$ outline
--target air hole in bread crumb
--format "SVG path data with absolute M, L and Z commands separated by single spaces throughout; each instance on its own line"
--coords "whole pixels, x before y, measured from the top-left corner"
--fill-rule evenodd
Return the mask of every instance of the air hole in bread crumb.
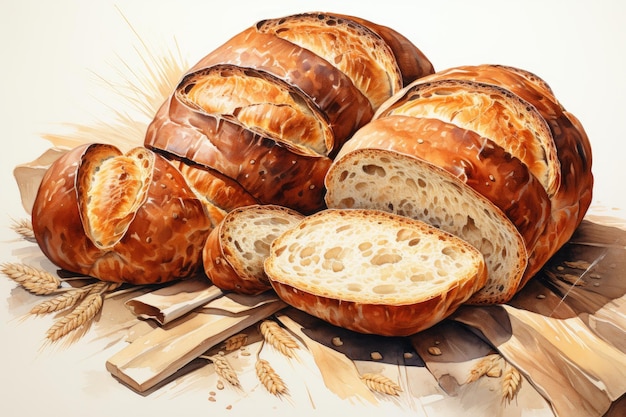
M 383 285 L 378 285 L 372 288 L 372 291 L 376 294 L 386 295 L 387 294 L 393 294 L 396 290 L 396 289 L 395 285 L 391 284 L 381 284 Z
M 452 259 L 455 260 L 461 255 L 460 251 L 455 248 L 450 246 L 447 246 L 443 248 L 441 252 Z
M 363 288 L 361 284 L 355 283 L 350 283 L 347 285 L 347 289 L 348 291 L 357 292 L 361 292 Z
M 363 164 L 362 169 L 366 174 L 380 177 L 384 177 L 386 176 L 386 172 L 384 168 L 378 165 L 372 164 L 367 164 L 369 165 L 364 165 Z
M 397 254 L 388 253 L 379 254 L 374 256 L 370 261 L 372 265 L 379 266 L 386 264 L 392 264 L 400 262 L 403 259 L 401 255 Z

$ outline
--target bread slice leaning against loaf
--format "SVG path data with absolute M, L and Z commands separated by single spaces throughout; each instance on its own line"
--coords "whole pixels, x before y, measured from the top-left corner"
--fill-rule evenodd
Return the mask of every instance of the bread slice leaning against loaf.
M 487 276 L 483 255 L 475 248 L 459 238 L 420 221 L 378 210 L 327 209 L 307 217 L 296 227 L 289 230 L 273 241 L 269 256 L 265 262 L 265 270 L 275 291 L 286 303 L 332 324 L 358 332 L 390 336 L 407 336 L 432 326 L 451 314 L 461 304 L 485 284 Z
M 227 213 L 218 226 L 211 231 L 202 252 L 202 256 L 205 273 L 214 284 L 223 290 L 232 291 L 242 294 L 255 295 L 272 289 L 264 270 L 263 263 L 269 254 L 270 245 L 274 239 L 288 229 L 296 226 L 303 217 L 303 215 L 291 209 L 275 205 L 260 205 L 256 204 L 236 208 Z
M 326 177 L 327 194 L 326 201 L 329 208 L 377 209 L 420 220 L 457 236 L 477 248 L 484 256 L 489 275 L 488 283 L 467 301 L 473 304 L 492 304 L 507 302 L 514 294 L 527 266 L 528 257 L 523 238 L 514 225 L 499 208 L 464 182 L 449 172 L 424 160 L 397 151 L 369 148 L 362 148 L 341 155 L 335 160 Z

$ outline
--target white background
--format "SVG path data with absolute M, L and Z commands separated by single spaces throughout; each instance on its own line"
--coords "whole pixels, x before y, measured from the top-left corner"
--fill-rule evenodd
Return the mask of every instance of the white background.
M 0 90 L 2 101 L 0 112 L 0 131 L 3 149 L 0 153 L 1 208 L 0 213 L 0 262 L 20 261 L 23 251 L 9 228 L 12 220 L 26 217 L 11 170 L 18 164 L 33 160 L 50 146 L 40 135 L 60 131 L 65 123 L 85 123 L 112 118 L 112 109 L 128 104 L 106 89 L 103 79 L 115 81 L 134 68 L 143 68 L 136 49 L 146 47 L 156 55 L 177 49 L 189 63 L 193 63 L 235 34 L 261 19 L 308 11 L 333 11 L 356 15 L 395 28 L 414 42 L 430 59 L 437 70 L 459 65 L 489 63 L 513 65 L 535 72 L 551 85 L 561 103 L 581 120 L 591 140 L 594 160 L 595 187 L 594 210 L 607 210 L 612 215 L 623 215 L 617 208 L 626 208 L 626 116 L 625 109 L 626 3 L 619 1 L 552 1 L 548 0 L 500 1 L 368 1 L 208 1 L 3 1 L 0 7 Z M 0 279 L 0 364 L 0 407 L 4 416 L 65 415 L 111 415 L 126 410 L 143 410 L 151 416 L 174 415 L 184 407 L 186 415 L 210 413 L 205 393 L 199 394 L 204 400 L 195 402 L 182 398 L 163 400 L 138 396 L 110 379 L 103 362 L 120 347 L 95 343 L 64 350 L 42 348 L 41 343 L 47 322 L 19 319 L 20 309 L 10 295 L 14 283 Z

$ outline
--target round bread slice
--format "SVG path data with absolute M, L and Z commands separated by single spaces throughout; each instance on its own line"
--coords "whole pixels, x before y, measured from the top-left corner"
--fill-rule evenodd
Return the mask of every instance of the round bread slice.
M 248 206 L 238 207 L 227 213 L 219 225 L 211 231 L 202 252 L 202 256 L 205 272 L 214 285 L 224 290 L 228 290 L 243 294 L 253 295 L 262 293 L 272 288 L 264 271 L 263 263 L 269 254 L 270 245 L 274 239 L 288 229 L 296 226 L 304 216 L 300 213 L 282 206 L 257 204 Z
M 265 262 L 265 270 L 276 293 L 286 303 L 332 324 L 358 332 L 388 336 L 407 336 L 428 328 L 448 316 L 485 284 L 487 274 L 483 256 L 478 250 L 459 238 L 420 221 L 377 210 L 328 209 L 307 217 L 295 227 L 285 232 L 272 243 L 269 256 Z
M 444 169 L 419 158 L 400 152 L 391 150 L 362 148 L 351 151 L 335 160 L 326 177 L 327 194 L 326 201 L 329 208 L 377 209 L 420 220 L 459 237 L 478 249 L 484 256 L 489 275 L 488 283 L 466 302 L 474 304 L 493 304 L 506 302 L 512 298 L 525 271 L 528 260 L 524 239 L 514 225 L 498 207 L 463 181 Z

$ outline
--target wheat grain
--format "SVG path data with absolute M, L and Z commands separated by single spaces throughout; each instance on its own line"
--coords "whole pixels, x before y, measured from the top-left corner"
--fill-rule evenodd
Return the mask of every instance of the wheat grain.
M 25 218 L 21 220 L 14 220 L 11 227 L 17 234 L 21 235 L 25 239 L 34 241 L 35 237 L 31 222 Z
M 226 339 L 224 343 L 224 347 L 226 351 L 233 351 L 238 349 L 242 347 L 247 343 L 248 337 L 245 333 L 240 333 Z
M 400 386 L 389 378 L 384 375 L 375 373 L 365 373 L 360 376 L 361 380 L 373 391 L 384 394 L 398 396 L 402 390 Z
M 514 367 L 509 365 L 504 373 L 502 381 L 502 398 L 506 403 L 510 403 L 516 396 L 520 389 L 522 380 L 521 375 L 518 370 Z
M 267 390 L 269 392 L 274 395 L 283 395 L 287 393 L 287 387 L 282 379 L 275 371 L 271 366 L 268 361 L 262 359 L 258 359 L 255 365 L 256 374 L 259 380 L 262 384 Z
M 224 355 L 220 353 L 214 355 L 202 355 L 199 357 L 210 360 L 213 362 L 217 374 L 232 385 L 236 387 L 240 387 L 240 382 L 237 375 L 235 371 Z
M 290 358 L 294 357 L 293 350 L 299 348 L 299 346 L 295 340 L 277 323 L 271 320 L 264 320 L 260 325 L 260 331 L 265 341 L 269 343 L 284 355 Z
M 474 382 L 484 375 L 488 375 L 495 368 L 499 368 L 498 363 L 500 356 L 499 354 L 491 354 L 486 356 L 476 363 L 476 365 L 471 369 L 470 374 L 467 379 L 465 383 L 470 383 Z
M 61 280 L 48 272 L 24 264 L 14 263 L 6 263 L 2 265 L 2 272 L 8 277 L 30 292 L 37 295 L 49 295 L 57 292 L 61 284 Z
M 50 341 L 56 341 L 82 326 L 91 322 L 101 309 L 103 304 L 103 296 L 99 293 L 94 293 L 88 295 L 69 313 L 54 323 L 52 327 L 47 331 L 46 336 Z

